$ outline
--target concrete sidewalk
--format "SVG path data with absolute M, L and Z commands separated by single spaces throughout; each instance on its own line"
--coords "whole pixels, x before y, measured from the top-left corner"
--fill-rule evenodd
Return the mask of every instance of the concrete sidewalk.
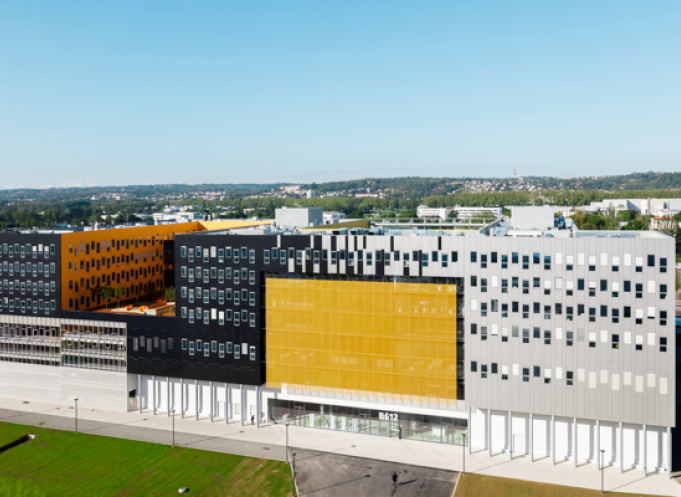
M 461 471 L 463 467 L 463 447 L 438 444 L 289 426 L 289 445 L 298 448 L 453 471 Z M 235 419 L 226 425 L 223 419 L 217 419 L 211 424 L 209 420 L 181 419 L 175 416 L 176 441 L 183 446 L 279 460 L 285 460 L 285 426 L 266 424 L 257 429 L 249 424 L 242 427 Z M 473 454 L 465 456 L 466 472 L 595 489 L 600 489 L 600 473 L 593 464 L 582 464 L 576 470 L 571 461 L 551 465 L 550 457 L 531 463 L 526 456 L 515 456 L 511 461 L 506 453 L 488 457 L 486 450 L 473 448 Z M 79 431 L 95 434 L 170 444 L 172 439 L 172 421 L 164 412 L 153 416 L 149 411 L 142 414 L 137 412 L 121 413 L 80 408 L 79 413 Z M 38 425 L 42 421 L 46 427 L 73 430 L 75 413 L 71 406 L 33 402 L 27 403 L 18 400 L 0 399 L 0 421 Z M 664 474 L 649 473 L 645 478 L 641 470 L 631 469 L 620 474 L 617 467 L 605 468 L 606 491 L 613 491 L 681 497 L 681 485 Z

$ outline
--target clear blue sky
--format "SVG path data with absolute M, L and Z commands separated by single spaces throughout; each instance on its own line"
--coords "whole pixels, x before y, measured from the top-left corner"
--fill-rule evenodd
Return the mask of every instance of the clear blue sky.
M 46 185 L 298 181 L 346 179 L 374 176 L 509 176 L 515 166 L 520 174 L 573 175 L 681 170 L 681 5 L 680 1 L 458 2 L 291 1 L 261 2 L 0 2 L 0 188 Z

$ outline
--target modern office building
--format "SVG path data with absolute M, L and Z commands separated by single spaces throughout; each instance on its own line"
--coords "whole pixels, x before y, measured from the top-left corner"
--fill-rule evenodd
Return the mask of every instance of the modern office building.
M 602 449 L 606 465 L 671 473 L 672 429 L 675 425 L 675 406 L 674 239 L 656 232 L 581 232 L 569 221 L 555 220 L 552 208 L 514 208 L 511 223 L 498 221 L 474 233 L 310 225 L 310 213 L 285 212 L 287 222 L 254 226 L 200 223 L 142 228 L 175 231 L 154 233 L 110 230 L 71 234 L 0 233 L 3 287 L 0 327 L 0 396 L 66 402 L 78 396 L 82 405 L 122 411 L 143 410 L 168 416 L 170 411 L 218 422 L 293 423 L 305 427 L 448 444 L 509 454 L 598 466 Z M 88 296 L 86 278 L 96 277 L 89 289 L 120 278 L 131 286 L 126 309 Z M 170 283 L 175 287 L 175 307 L 168 313 L 165 303 L 134 306 L 133 296 L 143 301 Z M 157 240 L 140 248 L 139 235 Z

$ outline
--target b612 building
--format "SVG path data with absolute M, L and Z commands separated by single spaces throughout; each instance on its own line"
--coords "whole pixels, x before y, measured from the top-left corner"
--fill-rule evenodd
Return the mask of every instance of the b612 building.
M 554 220 L 551 208 L 515 208 L 511 223 L 498 222 L 474 233 L 415 230 L 393 231 L 349 225 L 306 227 L 259 223 L 196 223 L 71 233 L 1 233 L 0 394 L 6 397 L 68 402 L 77 397 L 83 405 L 121 411 L 146 409 L 155 414 L 207 417 L 214 422 L 294 423 L 306 427 L 457 445 L 540 458 L 598 465 L 601 449 L 607 465 L 671 473 L 671 430 L 675 425 L 675 240 L 657 232 L 580 232 L 568 221 Z M 149 298 L 170 285 L 175 287 L 175 306 Z M 104 287 L 116 289 L 114 296 L 101 292 Z

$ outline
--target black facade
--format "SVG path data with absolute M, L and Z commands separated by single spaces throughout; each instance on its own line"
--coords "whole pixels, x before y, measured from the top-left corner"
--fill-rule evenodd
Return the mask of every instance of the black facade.
M 59 317 L 61 308 L 61 262 L 60 235 L 55 234 L 0 232 L 0 314 L 41 317 Z

